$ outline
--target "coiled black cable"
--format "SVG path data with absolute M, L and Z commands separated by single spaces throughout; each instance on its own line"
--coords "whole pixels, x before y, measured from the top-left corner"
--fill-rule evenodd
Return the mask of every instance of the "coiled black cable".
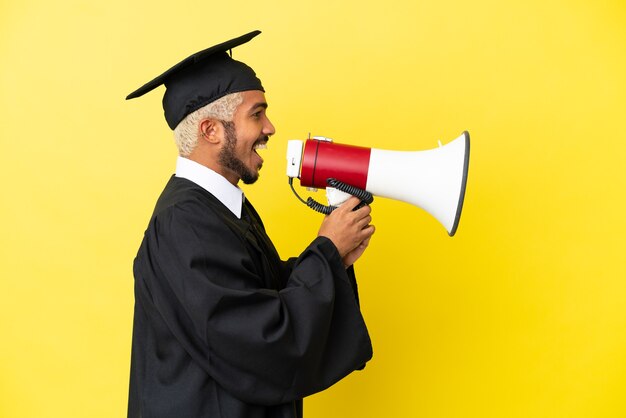
M 327 181 L 328 188 L 329 187 L 335 188 L 341 191 L 352 195 L 360 199 L 361 203 L 355 208 L 355 210 L 365 205 L 373 203 L 374 198 L 372 194 L 366 191 L 345 183 L 333 178 L 329 178 Z
M 360 199 L 362 201 L 352 210 L 356 210 L 367 204 L 371 204 L 374 199 L 372 194 L 366 191 L 332 178 L 328 178 L 327 183 L 328 187 L 336 188 L 341 191 L 352 195 Z M 289 177 L 289 182 L 291 189 L 299 200 L 315 211 L 323 214 L 328 215 L 338 207 L 325 205 L 310 197 L 305 201 L 297 193 L 293 185 L 293 178 Z

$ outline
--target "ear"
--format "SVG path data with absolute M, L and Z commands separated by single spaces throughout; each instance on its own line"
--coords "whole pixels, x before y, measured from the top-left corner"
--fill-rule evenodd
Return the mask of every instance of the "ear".
M 212 144 L 216 144 L 220 142 L 222 137 L 221 133 L 222 127 L 221 123 L 216 119 L 208 118 L 201 121 L 199 125 L 199 138 Z

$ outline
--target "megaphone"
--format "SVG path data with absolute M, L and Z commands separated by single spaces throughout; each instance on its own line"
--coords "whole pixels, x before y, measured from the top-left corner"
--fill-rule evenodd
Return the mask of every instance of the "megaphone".
M 470 134 L 466 131 L 459 137 L 445 145 L 440 142 L 438 148 L 422 151 L 392 151 L 335 143 L 330 138 L 318 137 L 309 138 L 305 141 L 293 140 L 288 141 L 287 158 L 287 174 L 292 185 L 293 178 L 299 178 L 301 186 L 313 189 L 327 189 L 328 205 L 337 206 L 351 195 L 327 186 L 327 179 L 335 179 L 354 188 L 365 190 L 373 195 L 402 201 L 418 206 L 436 218 L 446 229 L 450 236 L 454 236 L 459 223 L 465 194 L 469 164 Z

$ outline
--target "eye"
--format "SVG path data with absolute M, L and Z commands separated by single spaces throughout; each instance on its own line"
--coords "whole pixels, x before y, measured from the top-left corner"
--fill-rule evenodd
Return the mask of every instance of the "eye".
M 251 117 L 255 119 L 259 119 L 262 117 L 263 117 L 265 110 L 264 108 L 259 106 L 255 110 L 251 115 Z

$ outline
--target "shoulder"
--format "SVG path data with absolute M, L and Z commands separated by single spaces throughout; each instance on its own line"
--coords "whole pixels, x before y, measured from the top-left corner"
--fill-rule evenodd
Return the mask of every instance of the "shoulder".
M 192 234 L 202 234 L 206 233 L 217 234 L 224 238 L 233 232 L 233 228 L 238 220 L 213 195 L 189 180 L 172 176 L 159 198 L 156 205 L 148 227 L 148 233 L 164 234 L 175 237 L 179 235 L 188 236 Z
M 153 217 L 173 206 L 186 205 L 193 205 L 200 204 L 211 207 L 213 202 L 217 199 L 208 192 L 193 182 L 183 178 L 172 176 L 165 187 L 158 199 L 154 210 Z
M 216 282 L 225 284 L 250 277 L 249 282 L 258 285 L 258 279 L 255 274 L 256 268 L 251 259 L 246 239 L 249 227 L 236 217 L 215 198 L 203 189 L 186 180 L 180 181 L 172 179 L 159 199 L 153 215 L 145 232 L 143 241 L 136 259 L 136 275 L 146 278 L 162 277 L 178 281 L 195 271 L 203 277 L 210 277 Z

